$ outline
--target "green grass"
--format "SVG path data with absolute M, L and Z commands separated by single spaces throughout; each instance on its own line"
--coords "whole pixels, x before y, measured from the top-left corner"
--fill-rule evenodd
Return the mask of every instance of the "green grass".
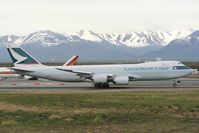
M 56 92 L 54 93 L 50 92 L 0 92 L 0 131 L 5 133 L 8 132 L 14 132 L 18 133 L 27 132 L 27 133 L 36 132 L 46 133 L 53 132 L 95 132 L 169 132 L 199 132 L 199 89 L 193 89 L 191 90 L 154 90 L 156 91 L 144 90 L 115 91 L 97 92 L 82 92 L 84 93 L 76 92 L 72 93 Z

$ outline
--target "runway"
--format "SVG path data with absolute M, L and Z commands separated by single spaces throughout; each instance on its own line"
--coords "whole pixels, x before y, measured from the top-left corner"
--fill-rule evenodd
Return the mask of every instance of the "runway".
M 0 81 L 0 91 L 11 90 L 59 90 L 74 91 L 83 90 L 81 91 L 88 90 L 101 90 L 99 89 L 94 88 L 92 83 L 84 82 L 77 83 L 75 82 L 71 83 L 67 82 L 60 82 L 44 80 L 31 80 L 13 79 L 8 79 L 10 80 L 6 80 Z M 173 80 L 165 80 L 163 81 L 133 81 L 128 85 L 115 85 L 111 84 L 109 89 L 108 87 L 107 90 L 120 90 L 139 89 L 174 89 L 172 85 L 173 84 Z M 184 78 L 180 79 L 177 79 L 181 81 L 176 89 L 182 89 L 199 88 L 199 79 L 189 78 Z

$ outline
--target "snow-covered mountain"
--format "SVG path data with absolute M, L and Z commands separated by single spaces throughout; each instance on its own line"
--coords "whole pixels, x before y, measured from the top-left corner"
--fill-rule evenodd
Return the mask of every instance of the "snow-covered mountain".
M 37 58 L 42 61 L 64 61 L 71 56 L 75 54 L 79 54 L 81 59 L 95 60 L 98 59 L 114 59 L 118 60 L 123 59 L 135 59 L 147 53 L 159 50 L 162 48 L 166 47 L 169 42 L 175 39 L 184 38 L 188 35 L 194 32 L 194 30 L 189 29 L 187 30 L 165 31 L 151 31 L 135 32 L 127 34 L 115 34 L 101 33 L 97 33 L 90 31 L 81 30 L 77 32 L 58 33 L 48 30 L 35 32 L 27 35 L 23 36 L 10 35 L 0 36 L 0 62 L 7 61 L 9 60 L 9 57 L 4 45 L 4 44 L 9 43 L 14 43 L 19 44 L 26 50 L 32 54 Z
M 8 43 L 25 44 L 32 45 L 36 43 L 39 43 L 39 45 L 44 46 L 51 46 L 58 45 L 64 43 L 70 42 L 70 38 L 59 33 L 54 32 L 48 30 L 44 31 L 40 31 L 29 34 L 25 36 L 22 36 L 8 35 L 0 37 L 0 43 Z
M 96 42 L 105 42 L 105 41 L 115 45 L 124 45 L 129 47 L 138 48 L 150 46 L 165 46 L 171 41 L 178 38 L 184 37 L 192 33 L 194 31 L 191 29 L 188 29 L 186 30 L 165 31 L 152 31 L 134 32 L 126 34 L 115 34 L 99 33 L 95 33 L 91 31 L 87 31 L 79 30 L 81 31 L 65 34 L 65 35 L 69 37 L 72 35 L 74 38 L 75 36 L 84 40 L 86 40 Z
M 158 57 L 162 57 L 164 59 L 169 59 L 190 60 L 199 60 L 199 31 L 194 31 L 193 33 L 187 36 L 182 38 L 176 39 L 170 42 L 168 45 L 161 49 L 156 51 L 151 52 L 146 54 L 145 57 L 153 58 Z
M 40 43 L 40 45 L 47 46 L 52 46 L 61 44 L 66 43 L 72 43 L 76 42 L 76 43 L 84 41 L 88 41 L 98 43 L 107 43 L 115 45 L 122 45 L 135 48 L 141 48 L 151 46 L 165 46 L 171 41 L 175 39 L 184 37 L 192 33 L 194 31 L 190 29 L 187 30 L 183 30 L 167 31 L 152 31 L 134 32 L 126 34 L 117 34 L 99 33 L 95 33 L 91 31 L 87 31 L 81 30 L 77 32 L 71 32 L 63 34 L 62 34 L 47 30 L 45 31 L 40 31 L 29 34 L 25 36 L 20 36 L 10 35 L 0 37 L 0 43 L 16 43 L 29 44 Z

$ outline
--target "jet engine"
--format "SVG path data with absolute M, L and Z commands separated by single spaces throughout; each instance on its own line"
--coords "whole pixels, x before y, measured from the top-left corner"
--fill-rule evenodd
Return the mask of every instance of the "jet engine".
M 127 76 L 116 76 L 113 81 L 114 81 L 115 84 L 128 85 L 129 83 L 129 77 Z
M 105 74 L 95 74 L 95 76 L 94 74 L 92 78 L 94 82 L 95 83 L 107 83 L 108 79 L 108 76 Z

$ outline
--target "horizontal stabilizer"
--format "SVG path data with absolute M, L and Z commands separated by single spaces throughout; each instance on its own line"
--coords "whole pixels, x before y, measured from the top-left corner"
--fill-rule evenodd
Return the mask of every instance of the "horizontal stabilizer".
M 30 73 L 35 72 L 33 71 L 23 69 L 13 68 L 9 68 L 17 72 L 21 72 L 25 73 L 23 72 Z

